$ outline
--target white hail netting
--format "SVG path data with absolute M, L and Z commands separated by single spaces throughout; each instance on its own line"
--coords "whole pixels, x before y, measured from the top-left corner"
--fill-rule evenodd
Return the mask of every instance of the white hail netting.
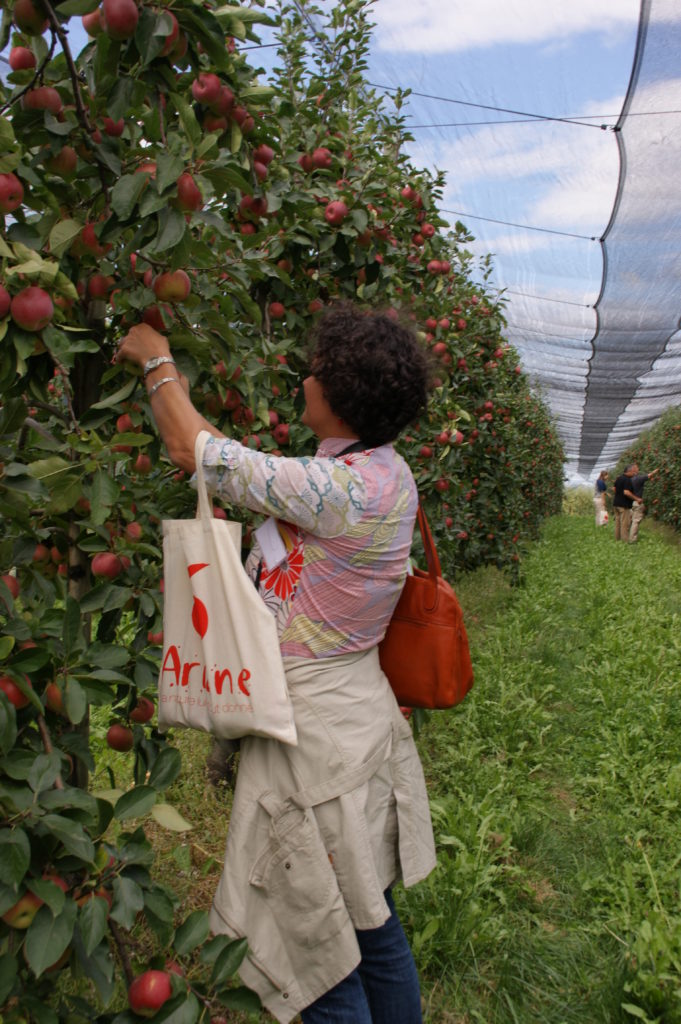
M 406 0 L 378 0 L 371 74 L 373 82 L 429 95 L 410 97 L 406 108 L 414 139 L 408 150 L 416 165 L 442 168 L 448 173 L 443 208 L 476 234 L 475 253 L 494 252 L 493 285 L 506 291 L 509 340 L 519 349 L 523 364 L 554 413 L 568 456 L 568 477 L 579 481 L 610 465 L 669 406 L 681 400 L 681 177 L 681 2 L 673 0 L 627 0 L 538 6 L 535 0 L 482 0 L 474 7 L 456 0 L 445 7 L 427 0 L 419 7 Z M 523 112 L 574 119 L 569 124 L 521 116 Z M 477 109 L 447 102 L 452 98 L 509 110 Z

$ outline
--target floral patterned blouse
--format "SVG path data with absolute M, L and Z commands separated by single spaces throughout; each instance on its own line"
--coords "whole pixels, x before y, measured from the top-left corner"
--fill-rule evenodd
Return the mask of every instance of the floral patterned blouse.
M 276 518 L 279 532 L 286 549 L 286 558 L 277 565 L 260 567 L 259 591 L 277 619 L 282 653 L 286 656 L 320 658 L 367 649 L 376 645 L 383 637 L 405 580 L 418 499 L 414 480 L 406 463 L 390 445 L 342 455 L 350 443 L 347 438 L 331 438 L 323 441 L 314 457 L 289 458 L 256 452 L 231 439 L 213 438 L 205 447 L 204 465 L 207 488 L 224 500 Z M 261 553 L 256 543 L 245 565 L 250 577 L 256 580 Z

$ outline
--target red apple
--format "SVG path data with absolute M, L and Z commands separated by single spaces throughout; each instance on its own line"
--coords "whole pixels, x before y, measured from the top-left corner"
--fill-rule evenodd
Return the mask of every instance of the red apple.
M 110 117 L 106 116 L 102 118 L 102 124 L 106 134 L 111 137 L 120 137 L 124 131 L 125 125 L 125 120 L 122 118 L 115 122 Z
M 24 195 L 24 190 L 21 182 L 18 177 L 12 173 L 0 174 L 0 213 L 10 213 L 17 209 L 22 203 Z
M 299 156 L 297 161 L 305 173 L 310 173 L 315 167 L 311 154 L 304 153 Z
M 8 925 L 13 928 L 23 930 L 27 929 L 32 922 L 38 909 L 44 903 L 41 899 L 28 890 L 13 906 L 2 915 L 2 920 Z
M 5 693 L 6 697 L 15 708 L 20 709 L 29 705 L 29 699 L 21 690 L 13 679 L 8 676 L 2 676 L 0 679 L 0 690 Z
M 269 304 L 269 314 L 271 319 L 276 320 L 284 318 L 286 314 L 286 310 L 284 306 L 281 302 L 275 301 Z
M 166 9 L 163 13 L 171 18 L 172 22 L 171 30 L 166 39 L 163 47 L 159 56 L 168 56 L 175 47 L 178 41 L 179 35 L 179 24 L 176 17 L 172 11 Z
M 140 453 L 135 460 L 134 467 L 136 472 L 141 475 L 146 475 L 150 473 L 152 469 L 152 462 L 150 456 L 145 453 Z
M 9 63 L 12 70 L 17 71 L 31 69 L 36 66 L 36 59 L 34 53 L 29 48 L 21 46 L 16 46 L 11 49 L 9 56 Z
M 338 226 L 344 221 L 348 213 L 348 208 L 344 202 L 340 201 L 332 201 L 326 206 L 324 214 L 327 223 L 332 226 Z
M 29 90 L 22 98 L 22 104 L 24 109 L 33 110 L 46 110 L 56 115 L 61 112 L 63 105 L 60 94 L 55 88 L 47 86 L 42 86 Z
M 178 208 L 184 211 L 191 211 L 200 210 L 203 206 L 203 196 L 192 175 L 188 172 L 184 172 L 179 178 L 177 182 L 177 204 Z
M 169 302 L 173 303 L 182 302 L 187 298 L 191 290 L 191 281 L 184 270 L 176 270 L 160 274 L 154 279 L 152 287 L 157 299 L 162 302 Z
M 149 1017 L 153 1016 L 158 1010 L 172 995 L 172 988 L 170 974 L 164 971 L 150 970 L 138 976 L 131 984 L 128 991 L 128 997 L 130 1008 L 136 1013 L 142 1016 Z
M 65 145 L 55 154 L 48 157 L 45 162 L 47 167 L 51 172 L 64 178 L 71 178 L 75 172 L 77 165 L 78 157 L 75 149 L 69 145 Z
M 107 299 L 115 283 L 115 279 L 113 277 L 100 274 L 94 274 L 89 279 L 87 285 L 87 292 L 90 297 L 96 299 Z
M 312 154 L 312 163 L 315 168 L 328 168 L 331 166 L 333 157 L 328 148 L 324 147 L 319 147 L 314 150 Z
M 159 646 L 163 644 L 163 630 L 156 632 L 149 631 L 147 637 L 149 643 L 155 646 Z
M 272 431 L 273 436 L 277 444 L 284 445 L 289 443 L 289 435 L 290 429 L 288 424 L 282 423 L 278 423 Z
M 87 34 L 92 38 L 94 38 L 102 32 L 102 27 L 100 17 L 101 8 L 97 8 L 96 10 L 90 13 L 83 15 L 81 19 L 82 25 Z
M 172 308 L 168 305 L 164 303 L 163 307 L 156 305 L 149 306 L 143 311 L 142 318 L 143 322 L 151 326 L 160 333 L 165 333 L 168 329 L 165 322 L 164 315 L 172 320 L 173 316 Z
M 132 730 L 125 726 L 119 723 L 115 723 L 108 730 L 106 736 L 106 742 L 111 749 L 121 752 L 126 752 L 132 749 L 134 742 Z
M 12 298 L 10 310 L 12 318 L 19 327 L 28 332 L 36 332 L 41 330 L 50 323 L 54 311 L 54 307 L 51 299 L 47 292 L 36 286 L 28 286 Z
M 235 99 L 233 92 L 228 86 L 223 84 L 220 89 L 216 99 L 210 103 L 211 111 L 215 114 L 222 117 L 229 118 L 231 115 L 234 107 Z
M 46 707 L 55 713 L 60 714 L 64 714 L 64 708 L 63 693 L 56 683 L 52 682 L 46 686 L 44 695 Z
M 218 100 L 222 86 L 220 79 L 214 73 L 206 72 L 202 72 L 198 76 L 192 83 L 191 89 L 193 98 L 197 101 L 206 105 L 210 105 L 214 103 Z
M 135 0 L 103 0 L 101 10 L 100 19 L 103 29 L 110 38 L 117 41 L 123 41 L 132 37 L 136 30 L 139 18 L 139 11 Z
M 100 243 L 96 233 L 96 225 L 91 222 L 87 222 L 84 226 L 79 236 L 80 243 L 85 250 L 97 257 L 101 257 L 105 255 L 111 247 L 111 243 Z
M 426 268 L 429 273 L 434 275 L 436 274 L 440 274 L 442 265 L 439 260 L 430 260 L 427 264 Z
M 142 696 L 138 700 L 135 706 L 131 711 L 129 716 L 130 720 L 136 723 L 145 723 L 153 717 L 155 710 L 154 702 L 149 698 Z
M 141 539 L 143 531 L 141 526 L 137 521 L 132 521 L 126 525 L 124 533 L 127 539 L 134 543 L 139 541 Z
M 94 576 L 110 579 L 115 579 L 123 570 L 123 565 L 120 558 L 111 552 L 100 552 L 94 556 L 91 565 L 91 570 Z
M 258 146 L 253 152 L 253 156 L 254 160 L 263 164 L 267 167 L 274 157 L 274 152 L 272 148 L 263 143 Z
M 42 5 L 34 0 L 17 0 L 14 5 L 13 16 L 15 24 L 19 30 L 29 35 L 40 35 L 45 32 L 48 27 L 49 23 Z

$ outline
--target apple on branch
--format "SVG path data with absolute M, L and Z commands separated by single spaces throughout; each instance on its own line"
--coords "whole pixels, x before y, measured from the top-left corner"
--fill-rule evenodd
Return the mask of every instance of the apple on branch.
M 169 972 L 154 970 L 149 970 L 135 978 L 128 990 L 128 999 L 130 1007 L 133 1011 L 141 1016 L 152 1017 L 171 996 L 172 992 L 171 976 Z
M 23 201 L 24 195 L 23 185 L 17 176 L 12 173 L 0 174 L 0 213 L 11 213 L 19 207 Z
M 161 302 L 177 303 L 185 301 L 191 290 L 191 280 L 184 270 L 176 270 L 160 274 L 154 280 L 152 286 L 156 298 Z
M 17 294 L 11 301 L 10 312 L 13 320 L 19 327 L 28 332 L 38 332 L 48 325 L 52 318 L 54 311 L 52 299 L 42 288 L 35 286 L 29 286 Z

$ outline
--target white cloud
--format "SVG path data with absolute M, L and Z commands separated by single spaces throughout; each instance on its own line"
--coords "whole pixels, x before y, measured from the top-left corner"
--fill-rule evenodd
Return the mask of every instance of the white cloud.
M 450 52 L 487 47 L 500 43 L 552 43 L 586 32 L 597 32 L 610 37 L 629 30 L 638 20 L 640 7 L 639 0 L 572 0 L 568 3 L 550 3 L 545 0 L 478 0 L 475 4 L 462 0 L 451 0 L 444 4 L 439 0 L 379 0 L 373 10 L 373 17 L 377 25 L 376 43 L 380 50 L 406 52 Z

